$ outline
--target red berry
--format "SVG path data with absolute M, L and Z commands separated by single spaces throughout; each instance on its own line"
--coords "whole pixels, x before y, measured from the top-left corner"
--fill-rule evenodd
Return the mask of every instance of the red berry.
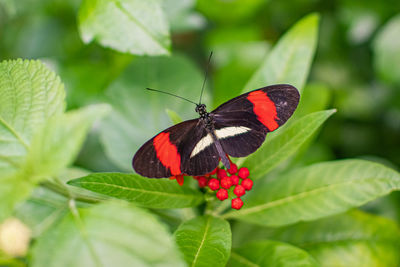
M 208 185 L 211 190 L 215 191 L 215 190 L 219 189 L 219 180 L 218 180 L 214 178 L 213 178 L 209 180 Z
M 239 177 L 235 175 L 231 175 L 230 178 L 233 185 L 238 185 L 239 183 Z
M 247 178 L 249 176 L 249 172 L 248 168 L 244 167 L 243 167 L 239 169 L 238 176 L 243 179 Z
M 244 186 L 240 185 L 237 185 L 234 190 L 235 191 L 233 191 L 236 196 L 240 197 L 244 195 L 245 194 L 245 190 Z
M 217 172 L 217 177 L 220 179 L 224 178 L 222 177 L 227 177 L 227 174 L 225 170 L 223 169 L 218 169 Z
M 239 198 L 236 198 L 232 199 L 232 208 L 235 209 L 239 210 L 243 205 L 243 201 Z
M 199 186 L 200 187 L 202 188 L 206 186 L 208 181 L 206 177 L 202 176 L 201 176 L 197 177 L 197 178 Z
M 228 191 L 225 189 L 221 189 L 223 188 L 219 189 L 216 195 L 218 199 L 222 201 L 228 198 Z
M 253 181 L 251 179 L 247 178 L 243 180 L 242 180 L 241 184 L 245 189 L 246 190 L 248 191 L 252 189 L 253 183 Z
M 221 187 L 226 188 L 224 189 L 228 189 L 232 186 L 232 182 L 230 178 L 231 177 L 227 177 L 227 176 L 221 179 Z
M 235 174 L 238 170 L 237 165 L 233 163 L 231 163 L 230 168 L 231 169 L 228 169 L 229 174 Z

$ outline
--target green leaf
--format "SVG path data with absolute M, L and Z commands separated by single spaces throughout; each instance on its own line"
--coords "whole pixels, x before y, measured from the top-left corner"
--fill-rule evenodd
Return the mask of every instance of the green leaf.
M 198 205 L 204 200 L 203 195 L 198 191 L 185 186 L 179 186 L 175 181 L 171 181 L 167 179 L 150 179 L 133 174 L 113 173 L 96 173 L 83 177 L 69 181 L 68 184 L 79 187 L 108 196 L 131 201 L 141 206 L 152 208 L 168 209 L 177 208 L 190 207 Z
M 34 238 L 39 236 L 43 233 L 53 225 L 63 218 L 68 212 L 68 199 L 61 195 L 41 187 L 36 188 L 28 199 L 16 207 L 15 212 L 15 216 L 18 218 L 32 230 L 32 235 Z
M 100 118 L 111 109 L 108 105 L 101 104 L 91 106 L 78 110 L 71 111 L 62 115 L 53 117 L 34 137 L 32 143 L 30 151 L 27 158 L 26 172 L 32 173 L 32 175 L 39 176 L 34 179 L 36 179 L 47 176 L 55 175 L 72 163 L 80 149 L 90 127 L 96 119 Z
M 294 244 L 308 251 L 323 266 L 347 267 L 348 266 L 356 267 L 371 266 L 398 266 L 400 262 L 400 234 L 398 226 L 391 220 L 358 211 L 353 211 L 346 214 L 339 215 L 319 220 L 314 222 L 302 223 L 281 229 L 270 231 L 267 235 L 271 238 L 277 239 Z
M 296 120 L 296 119 L 311 113 L 327 109 L 329 107 L 331 99 L 331 95 L 332 95 L 331 91 L 325 84 L 313 82 L 314 83 L 308 83 L 303 90 L 299 104 L 293 116 L 292 121 Z
M 186 261 L 190 266 L 225 266 L 228 260 L 230 253 L 232 240 L 230 226 L 227 221 L 217 218 L 208 216 L 206 217 L 197 217 L 180 225 L 175 234 L 175 238 L 179 248 L 183 254 Z
M 400 14 L 394 17 L 379 31 L 374 40 L 373 46 L 374 52 L 374 66 L 377 72 L 382 79 L 390 84 L 400 85 Z
M 60 114 L 64 111 L 65 107 L 64 99 L 65 95 L 63 85 L 58 76 L 39 61 L 18 59 L 0 62 L 0 173 L 2 177 L 15 173 L 25 161 L 25 157 L 29 150 L 32 138 L 35 132 L 53 116 Z
M 295 223 L 299 221 L 309 221 L 335 214 L 357 207 L 400 188 L 400 177 L 399 173 L 380 164 L 362 160 L 341 160 L 321 163 L 294 170 L 275 179 L 269 180 L 260 186 L 256 183 L 253 190 L 244 201 L 245 205 L 240 211 L 232 211 L 222 216 L 226 218 L 232 218 L 266 226 L 280 226 Z
M 131 162 L 135 152 L 149 139 L 171 125 L 170 119 L 165 111 L 167 108 L 172 109 L 185 120 L 196 116 L 194 105 L 181 99 L 163 94 L 145 90 L 146 87 L 164 90 L 195 101 L 199 98 L 201 88 L 204 76 L 186 57 L 175 55 L 171 57 L 136 58 L 119 78 L 112 83 L 106 92 L 107 97 L 113 107 L 113 112 L 101 122 L 100 133 L 100 138 L 106 153 L 112 162 L 125 171 L 132 171 Z M 207 89 L 202 97 L 207 104 Z
M 206 21 L 204 17 L 199 13 L 194 11 L 194 7 L 196 2 L 195 0 L 187 0 L 183 1 L 169 0 L 163 0 L 163 9 L 164 9 L 169 22 L 170 23 L 171 31 L 175 33 L 182 33 L 201 29 L 206 26 Z
M 104 266 L 185 266 L 179 254 L 173 238 L 164 225 L 160 224 L 155 217 L 146 211 L 123 203 L 105 203 L 84 209 L 76 209 L 73 202 L 70 202 L 70 212 L 57 224 L 40 236 L 35 242 L 31 252 L 31 263 L 33 267 L 40 266 L 56 267 L 71 266 L 79 267 Z
M 299 119 L 287 127 L 281 128 L 283 129 L 268 135 L 265 144 L 254 153 L 245 159 L 242 165 L 250 169 L 252 179 L 256 179 L 261 178 L 280 163 L 287 159 L 295 153 L 319 128 L 336 110 L 327 110 L 313 113 L 305 116 Z M 269 138 L 271 134 L 273 138 Z
M 145 1 L 139 0 L 117 0 L 113 1 L 105 0 L 84 0 L 79 11 L 78 21 L 82 40 L 86 43 L 95 40 L 105 47 L 109 47 L 118 51 L 141 55 L 165 55 L 169 54 L 170 45 L 169 26 L 163 11 L 161 0 L 149 0 Z
M 312 14 L 307 16 L 295 24 L 280 40 L 269 54 L 264 62 L 245 86 L 243 92 L 256 89 L 268 85 L 281 83 L 285 83 L 293 85 L 301 91 L 307 78 L 316 47 L 318 32 L 318 26 L 319 16 L 316 14 Z
M 65 105 L 64 100 L 65 93 L 63 85 L 57 75 L 51 71 L 39 61 L 16 60 L 0 62 L 0 113 L 0 221 L 10 214 L 15 204 L 28 197 L 36 182 L 49 176 L 55 175 L 72 162 L 79 150 L 88 129 L 95 119 L 104 113 L 106 108 L 102 105 L 64 114 Z
M 27 156 L 31 149 L 31 143 L 34 135 L 54 116 L 59 116 L 64 111 L 65 107 L 64 98 L 65 94 L 63 86 L 60 80 L 55 73 L 51 71 L 43 64 L 38 60 L 16 60 L 4 61 L 0 63 L 0 178 L 0 221 L 10 214 L 15 204 L 22 200 L 28 196 L 33 186 L 30 175 L 23 171 Z
M 169 109 L 166 109 L 166 114 L 167 112 L 168 116 L 173 124 L 177 124 L 183 121 L 181 117 L 174 111 Z
M 311 256 L 305 251 L 291 245 L 276 241 L 264 240 L 265 241 L 260 241 L 249 243 L 239 248 L 234 249 L 229 262 L 229 266 L 235 267 L 248 266 L 254 267 L 258 266 L 273 267 L 299 266 L 304 267 L 315 267 L 319 265 L 312 256 Z

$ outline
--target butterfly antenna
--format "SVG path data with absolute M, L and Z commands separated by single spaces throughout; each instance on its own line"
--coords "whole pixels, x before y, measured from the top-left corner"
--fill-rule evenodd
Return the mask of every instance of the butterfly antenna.
M 190 100 L 180 96 L 167 92 L 163 91 L 150 88 L 146 88 L 147 90 L 152 91 L 153 91 L 166 94 L 172 96 L 185 100 L 196 105 L 197 106 L 198 104 Z
M 200 97 L 199 104 L 201 104 L 202 97 L 204 89 L 208 74 L 210 63 L 213 52 L 211 51 L 209 56 L 207 65 L 205 73 L 205 77 L 203 83 Z

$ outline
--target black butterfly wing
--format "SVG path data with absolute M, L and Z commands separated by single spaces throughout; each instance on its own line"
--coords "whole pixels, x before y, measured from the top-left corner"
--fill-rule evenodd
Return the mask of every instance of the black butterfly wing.
M 193 119 L 177 124 L 159 133 L 148 141 L 138 150 L 133 159 L 132 164 L 135 171 L 143 176 L 151 178 L 160 178 L 183 174 L 192 175 L 201 175 L 212 171 L 217 167 L 219 160 L 218 154 L 213 144 L 207 146 L 200 150 L 195 146 L 200 142 L 206 142 L 208 133 L 203 123 L 198 119 Z
M 300 96 L 298 91 L 294 86 L 282 84 L 283 85 L 273 85 L 258 89 L 252 91 L 241 95 L 221 105 L 211 113 L 215 123 L 214 125 L 216 135 L 220 141 L 225 152 L 229 155 L 236 157 L 244 157 L 254 152 L 261 146 L 265 139 L 267 133 L 275 130 L 286 122 L 294 112 L 298 104 Z

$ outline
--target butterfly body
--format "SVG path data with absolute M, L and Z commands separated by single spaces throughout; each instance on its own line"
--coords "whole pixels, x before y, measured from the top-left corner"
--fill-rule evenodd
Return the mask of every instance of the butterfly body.
M 200 176 L 211 172 L 217 167 L 220 160 L 229 169 L 230 162 L 227 155 L 235 157 L 244 157 L 256 151 L 263 143 L 268 132 L 272 132 L 285 123 L 295 110 L 299 100 L 299 94 L 296 88 L 290 85 L 272 85 L 249 92 L 229 100 L 211 112 L 207 112 L 205 104 L 198 104 L 196 108 L 199 118 L 182 122 L 163 131 L 145 143 L 134 156 L 132 164 L 136 172 L 146 177 L 155 178 L 167 177 L 184 174 L 194 176 Z

